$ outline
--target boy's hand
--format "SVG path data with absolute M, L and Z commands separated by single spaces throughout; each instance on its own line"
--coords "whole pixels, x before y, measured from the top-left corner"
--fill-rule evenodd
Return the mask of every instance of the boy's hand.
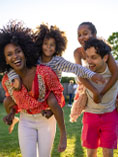
M 92 81 L 98 84 L 99 83 L 100 83 L 104 84 L 105 82 L 105 80 L 102 75 L 96 73 L 96 74 L 93 75 L 91 79 Z

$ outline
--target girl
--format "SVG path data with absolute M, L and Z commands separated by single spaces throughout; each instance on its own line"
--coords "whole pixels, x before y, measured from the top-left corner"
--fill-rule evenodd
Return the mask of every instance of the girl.
M 112 74 L 112 76 L 111 78 L 104 88 L 99 94 L 99 91 L 94 87 L 93 87 L 87 79 L 84 79 L 80 78 L 81 83 L 80 82 L 79 85 L 79 86 L 77 94 L 76 94 L 74 103 L 73 108 L 72 107 L 70 118 L 71 116 L 71 121 L 76 121 L 76 120 L 85 106 L 83 105 L 82 107 L 81 103 L 82 104 L 81 102 L 83 102 L 83 104 L 85 104 L 87 99 L 85 99 L 85 93 L 82 91 L 86 89 L 85 88 L 86 87 L 92 91 L 93 95 L 93 98 L 96 103 L 100 103 L 102 98 L 107 91 L 111 88 L 116 81 L 118 76 L 118 71 L 117 66 L 113 57 L 111 53 L 109 56 L 108 63 L 109 68 Z M 97 31 L 94 25 L 90 22 L 84 22 L 80 24 L 77 31 L 78 36 L 78 40 L 81 46 L 74 51 L 74 55 L 75 61 L 77 64 L 82 64 L 83 62 L 85 66 L 86 62 L 86 57 L 84 47 L 86 41 L 90 38 L 96 38 Z M 79 95 L 80 95 L 80 99 L 82 99 L 83 100 L 79 100 Z M 78 103 L 79 105 L 80 103 L 81 107 L 79 107 Z M 83 93 L 83 99 L 82 97 L 81 93 L 82 95 Z M 78 106 L 78 112 L 77 109 L 77 105 Z M 79 108 L 81 108 L 81 112 L 79 109 Z M 83 85 L 81 85 L 80 84 L 82 83 Z M 83 86 L 84 85 L 85 86 L 84 88 Z M 80 94 L 79 93 L 80 90 Z

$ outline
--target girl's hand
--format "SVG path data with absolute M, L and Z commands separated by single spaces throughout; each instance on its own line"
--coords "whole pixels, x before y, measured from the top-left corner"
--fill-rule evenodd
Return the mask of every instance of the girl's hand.
M 96 90 L 93 94 L 93 99 L 95 103 L 100 103 L 102 98 L 102 95 Z
M 64 134 L 60 136 L 60 141 L 58 147 L 58 152 L 62 152 L 65 151 L 65 150 L 67 146 L 67 140 L 66 133 L 64 133 Z
M 93 97 L 94 102 L 96 103 L 100 103 L 101 101 L 101 95 L 100 94 L 98 95 L 94 94 Z
M 3 120 L 7 125 L 11 125 L 13 121 L 15 114 L 15 110 L 16 109 L 12 108 L 10 109 L 10 113 L 6 116 L 3 118 Z
M 21 80 L 18 78 L 16 78 L 12 81 L 12 85 L 15 90 L 20 90 L 21 88 Z
M 44 110 L 41 112 L 42 116 L 46 117 L 48 120 L 53 114 L 54 113 L 50 110 Z
M 7 125 L 11 125 L 13 121 L 14 117 L 15 114 L 13 113 L 9 113 L 8 115 L 3 118 L 3 120 Z
M 92 81 L 98 84 L 99 83 L 100 83 L 104 84 L 105 82 L 105 80 L 102 75 L 96 73 L 96 74 L 93 75 L 91 79 Z

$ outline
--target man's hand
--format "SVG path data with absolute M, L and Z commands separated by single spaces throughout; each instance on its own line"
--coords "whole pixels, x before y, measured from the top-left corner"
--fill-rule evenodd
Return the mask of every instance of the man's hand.
M 102 75 L 96 73 L 96 74 L 93 75 L 91 79 L 92 81 L 98 84 L 99 83 L 100 83 L 104 84 L 105 82 L 105 80 Z

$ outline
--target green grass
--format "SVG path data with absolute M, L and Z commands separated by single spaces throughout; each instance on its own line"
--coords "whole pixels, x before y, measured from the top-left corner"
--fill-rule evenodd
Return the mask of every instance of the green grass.
M 67 132 L 67 136 L 68 140 L 67 143 L 67 147 L 66 151 L 60 154 L 57 152 L 57 148 L 59 140 L 59 130 L 57 127 L 57 131 L 53 148 L 52 153 L 52 157 L 86 157 L 86 152 L 85 148 L 82 148 L 81 145 L 81 132 L 82 124 L 81 122 L 82 116 L 78 119 L 77 123 L 70 123 L 69 120 L 70 108 L 66 107 L 64 109 L 65 120 Z M 6 114 L 1 104 L 0 107 L 0 157 L 21 157 L 20 151 L 19 148 L 17 132 L 17 124 L 12 134 L 8 134 L 8 126 L 3 123 L 2 119 Z M 98 157 L 102 157 L 102 149 L 98 149 Z M 114 157 L 118 157 L 118 150 L 115 150 L 114 153 Z

